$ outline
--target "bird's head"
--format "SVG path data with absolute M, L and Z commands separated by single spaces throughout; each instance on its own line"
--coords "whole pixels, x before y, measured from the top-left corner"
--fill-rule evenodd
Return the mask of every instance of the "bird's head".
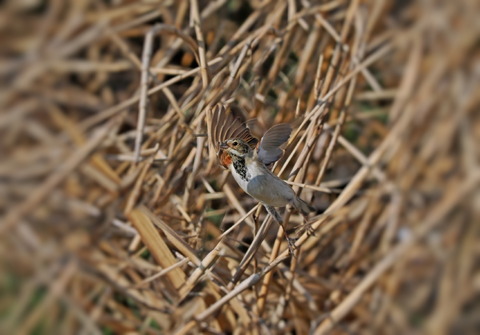
M 220 144 L 220 149 L 225 150 L 229 155 L 239 157 L 245 157 L 251 153 L 251 149 L 249 145 L 245 142 L 243 140 L 237 139 L 230 139 Z

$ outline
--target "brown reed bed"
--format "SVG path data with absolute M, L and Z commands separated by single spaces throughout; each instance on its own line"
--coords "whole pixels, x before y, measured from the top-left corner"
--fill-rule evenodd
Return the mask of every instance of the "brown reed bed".
M 1 277 L 0 328 L 4 334 L 373 334 L 473 334 L 480 329 L 479 191 L 480 95 L 479 7 L 476 1 L 225 1 L 78 1 L 34 0 L 4 2 L 1 14 L 0 107 L 1 154 L 0 251 Z M 284 213 L 290 236 L 297 236 L 294 258 L 290 256 L 283 233 L 250 196 L 245 195 L 208 149 L 206 111 L 217 103 L 229 105 L 241 119 L 257 119 L 251 128 L 258 136 L 276 122 L 290 122 L 295 130 L 275 170 L 317 211 L 309 219 L 315 235 L 303 232 L 301 216 L 287 208 Z

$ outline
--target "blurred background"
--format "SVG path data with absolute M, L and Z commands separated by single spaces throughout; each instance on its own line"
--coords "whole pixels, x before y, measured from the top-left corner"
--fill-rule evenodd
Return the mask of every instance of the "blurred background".
M 8 0 L 0 2 L 0 332 L 4 334 L 328 334 L 480 334 L 480 21 L 479 1 L 350 1 L 130 0 Z M 253 199 L 242 192 L 229 174 L 220 168 L 208 145 L 206 111 L 220 103 L 243 121 L 254 119 L 251 130 L 258 136 L 275 123 L 288 122 L 295 128 L 283 156 L 274 169 L 316 211 L 308 218 L 315 235 L 305 234 L 301 216 L 290 208 L 283 210 L 289 236 L 298 240 L 294 258 L 289 255 L 283 232 Z

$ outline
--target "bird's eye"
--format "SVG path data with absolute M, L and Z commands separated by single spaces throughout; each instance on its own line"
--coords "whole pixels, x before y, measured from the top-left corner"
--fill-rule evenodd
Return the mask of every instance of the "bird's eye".
M 232 144 L 234 145 L 232 146 L 237 146 L 238 144 L 237 140 L 236 142 L 235 140 Z

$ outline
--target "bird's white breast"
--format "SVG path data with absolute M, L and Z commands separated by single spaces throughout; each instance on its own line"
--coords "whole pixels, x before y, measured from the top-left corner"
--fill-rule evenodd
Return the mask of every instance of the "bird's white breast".
M 252 164 L 246 164 L 245 167 L 246 171 L 245 178 L 235 169 L 234 164 L 230 164 L 230 170 L 234 178 L 239 185 L 244 191 L 248 193 L 247 190 L 247 186 L 252 177 L 255 173 L 257 171 L 252 171 L 252 167 L 250 165 Z

